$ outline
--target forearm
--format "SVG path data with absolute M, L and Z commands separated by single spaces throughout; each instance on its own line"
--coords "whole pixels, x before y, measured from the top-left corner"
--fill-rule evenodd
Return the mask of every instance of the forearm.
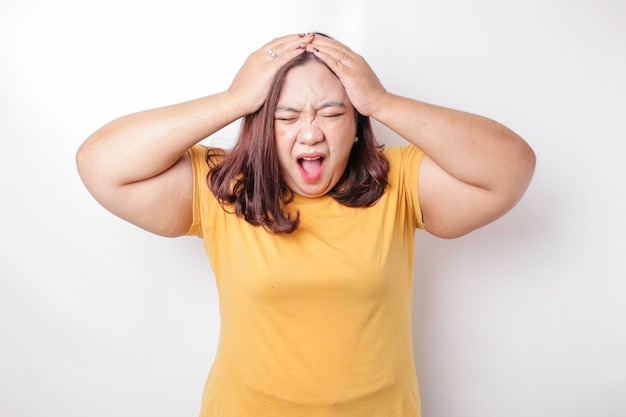
M 387 93 L 382 99 L 372 117 L 385 125 L 421 149 L 442 169 L 452 176 L 464 183 L 492 191 L 509 187 L 511 182 L 526 182 L 532 172 L 534 156 L 530 148 L 523 139 L 506 127 L 492 120 L 479 116 L 429 104 Z
M 175 105 L 136 113 L 115 120 L 104 126 L 89 137 L 81 147 L 77 156 L 78 165 L 82 176 L 96 175 L 100 181 L 105 180 L 111 184 L 124 185 L 156 176 L 171 167 L 184 153 L 187 149 L 232 122 L 243 116 L 227 91 L 226 92 Z

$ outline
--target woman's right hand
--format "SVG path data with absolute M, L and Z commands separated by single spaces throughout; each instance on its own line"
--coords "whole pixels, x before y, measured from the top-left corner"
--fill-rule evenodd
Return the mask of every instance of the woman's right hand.
M 251 114 L 258 110 L 264 103 L 271 84 L 277 71 L 292 59 L 306 51 L 306 46 L 314 40 L 314 34 L 296 34 L 277 38 L 264 45 L 256 51 L 250 54 L 236 75 L 228 91 L 244 114 Z
M 81 146 L 77 154 L 77 164 L 80 175 L 87 188 L 105 208 L 122 218 L 140 227 L 157 234 L 167 236 L 179 236 L 187 232 L 192 220 L 193 182 L 187 150 L 195 144 L 236 120 L 259 109 L 263 104 L 275 75 L 282 66 L 305 51 L 314 36 L 297 34 L 277 38 L 251 54 L 238 72 L 228 90 L 191 101 L 131 114 L 112 121 L 93 133 Z M 267 52 L 271 49 L 276 56 Z
M 193 182 L 187 150 L 200 141 L 241 117 L 254 112 L 263 104 L 276 72 L 291 59 L 304 52 L 307 46 L 313 39 L 312 35 L 290 35 L 274 40 L 249 56 L 227 91 L 187 102 L 128 115 L 112 121 L 91 135 L 81 146 L 77 154 L 78 170 L 87 188 L 102 205 L 120 217 L 138 226 L 157 234 L 167 236 L 179 236 L 187 232 L 192 220 Z M 269 48 L 275 52 L 276 58 L 268 53 Z

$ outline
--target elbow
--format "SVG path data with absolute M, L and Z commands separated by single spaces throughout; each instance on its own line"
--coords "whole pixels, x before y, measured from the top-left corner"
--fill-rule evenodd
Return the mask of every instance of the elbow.
M 512 166 L 517 166 L 519 170 L 521 179 L 528 184 L 533 176 L 536 165 L 536 154 L 530 145 L 522 138 L 513 132 L 513 134 L 517 142 L 517 150 L 515 153 L 516 158 L 513 162 L 511 160 Z
M 508 178 L 502 181 L 498 187 L 493 190 L 492 195 L 492 202 L 493 212 L 491 213 L 492 221 L 500 217 L 508 212 L 515 207 L 522 198 L 526 192 L 534 175 L 536 164 L 536 156 L 532 148 L 523 142 L 517 154 L 516 159 L 512 161 L 508 169 L 508 176 L 503 173 L 502 179 Z
M 490 191 L 497 207 L 503 207 L 505 212 L 515 206 L 525 193 L 534 175 L 537 157 L 534 151 L 530 145 L 520 137 L 514 134 L 515 146 L 512 146 L 508 152 L 508 157 L 503 158 L 499 168 L 492 175 L 493 183 L 491 187 L 483 187 Z
M 94 133 L 80 145 L 75 154 L 75 162 L 77 171 L 80 178 L 87 190 L 97 199 L 103 191 L 116 184 L 111 179 L 111 174 L 110 163 L 104 152 L 102 144 L 98 137 L 98 133 Z
M 85 186 L 89 189 L 91 188 L 91 183 L 98 178 L 97 169 L 97 150 L 95 149 L 95 144 L 92 136 L 82 143 L 76 152 L 75 157 L 75 162 L 78 173 Z
M 536 155 L 533 149 L 525 142 L 523 142 L 520 159 L 522 160 L 522 164 L 526 166 L 529 176 L 531 178 L 536 166 Z
M 534 175 L 536 164 L 536 155 L 532 148 L 525 142 L 523 142 L 519 154 L 517 163 L 518 169 L 515 181 L 517 183 L 518 195 L 514 197 L 513 206 L 522 197 L 529 185 Z
M 114 156 L 118 153 L 110 146 L 111 140 L 115 135 L 115 130 L 111 127 L 106 125 L 90 135 L 78 148 L 75 155 L 75 162 L 79 175 L 85 184 L 89 188 L 91 182 L 96 182 L 101 183 L 111 179 L 116 173 L 116 169 L 113 168 L 114 164 Z
M 88 165 L 87 161 L 89 158 L 89 147 L 86 142 L 83 142 L 76 152 L 75 157 L 75 163 L 78 171 L 81 176 L 83 172 Z
M 75 162 L 78 173 L 82 181 L 85 182 L 85 177 L 86 179 L 88 169 L 90 165 L 89 163 L 90 157 L 91 152 L 89 143 L 86 141 L 81 144 L 81 145 L 76 152 L 75 157 Z

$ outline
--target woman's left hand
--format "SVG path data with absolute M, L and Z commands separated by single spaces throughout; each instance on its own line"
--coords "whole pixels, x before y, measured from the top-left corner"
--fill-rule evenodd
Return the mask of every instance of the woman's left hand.
M 322 35 L 316 35 L 313 41 L 307 47 L 307 51 L 313 53 L 327 64 L 330 69 L 336 74 L 344 86 L 346 92 L 354 107 L 363 115 L 370 116 L 374 113 L 383 96 L 387 93 L 378 78 L 364 58 L 346 46 L 337 41 Z

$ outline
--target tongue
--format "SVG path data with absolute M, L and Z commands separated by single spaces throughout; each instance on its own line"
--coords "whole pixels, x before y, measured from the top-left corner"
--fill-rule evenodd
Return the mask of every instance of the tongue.
M 322 163 L 321 159 L 309 160 L 303 160 L 305 159 L 301 160 L 301 165 L 305 172 L 309 173 L 307 174 L 312 174 L 316 172 L 320 169 Z

